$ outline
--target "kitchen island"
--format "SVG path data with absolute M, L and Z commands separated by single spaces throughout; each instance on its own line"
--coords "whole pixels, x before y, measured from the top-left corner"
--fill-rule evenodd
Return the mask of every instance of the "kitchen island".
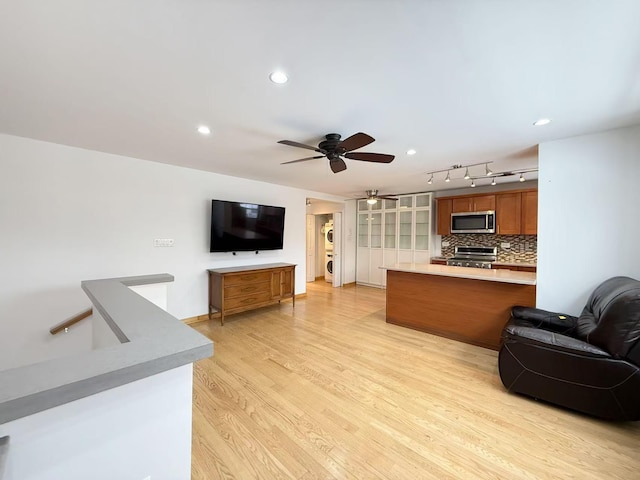
M 399 264 L 385 267 L 387 271 L 386 304 L 386 322 L 392 323 L 495 350 L 499 350 L 501 332 L 509 318 L 511 306 L 519 305 L 535 307 L 536 274 L 528 272 L 460 267 L 426 264 Z

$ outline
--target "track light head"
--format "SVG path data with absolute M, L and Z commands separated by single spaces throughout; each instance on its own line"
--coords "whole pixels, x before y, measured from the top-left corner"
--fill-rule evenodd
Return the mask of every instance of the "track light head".
M 523 177 L 523 173 L 520 173 L 520 177 L 519 180 L 520 182 L 524 182 L 525 180 L 524 175 Z
M 495 178 L 492 178 L 492 180 L 491 185 L 494 186 L 496 185 L 496 181 Z
M 488 164 L 485 164 L 485 172 L 486 176 L 490 176 L 494 173 L 489 169 Z
M 430 185 L 433 183 L 433 175 L 432 173 L 427 183 Z
M 476 186 L 474 180 L 472 180 L 471 183 L 472 184 L 469 186 L 474 187 Z
M 464 178 L 466 180 L 470 179 L 470 177 L 468 168 L 467 166 Z
M 447 171 L 447 175 L 445 179 L 445 183 L 446 181 L 447 183 L 451 181 L 450 177 L 450 173 L 451 172 Z

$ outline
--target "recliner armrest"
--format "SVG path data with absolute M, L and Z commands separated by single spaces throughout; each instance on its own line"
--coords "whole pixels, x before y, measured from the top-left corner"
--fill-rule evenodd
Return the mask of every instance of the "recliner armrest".
M 546 330 L 509 323 L 505 328 L 503 332 L 503 339 L 504 343 L 515 342 L 533 344 L 578 355 L 590 357 L 611 358 L 610 354 L 600 348 L 575 338 Z
M 570 315 L 548 311 L 530 307 L 516 306 L 512 308 L 511 315 L 518 325 L 550 330 L 560 333 L 571 335 L 575 330 L 577 322 L 577 318 Z

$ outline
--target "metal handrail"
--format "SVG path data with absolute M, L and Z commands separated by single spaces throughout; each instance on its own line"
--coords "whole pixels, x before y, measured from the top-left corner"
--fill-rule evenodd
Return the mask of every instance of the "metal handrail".
M 54 335 L 63 331 L 66 333 L 70 327 L 93 314 L 93 309 L 89 308 L 88 310 L 84 311 L 69 319 L 50 328 L 50 334 Z

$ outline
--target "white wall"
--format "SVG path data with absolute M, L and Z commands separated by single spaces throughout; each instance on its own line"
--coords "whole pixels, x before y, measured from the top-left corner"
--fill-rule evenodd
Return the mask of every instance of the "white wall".
M 191 427 L 192 363 L 181 367 L 134 382 L 20 419 L 0 425 L 0 437 L 10 435 L 10 442 L 4 480 L 49 480 L 53 479 L 76 480 L 141 480 L 149 476 L 154 480 L 185 480 L 190 478 L 191 464 Z
M 50 337 L 48 328 L 89 307 L 90 302 L 80 287 L 80 280 L 168 272 L 176 277 L 169 291 L 168 312 L 180 319 L 207 313 L 207 268 L 235 265 L 280 262 L 297 263 L 296 293 L 305 293 L 305 199 L 310 196 L 317 197 L 325 194 L 260 182 L 0 134 L 0 265 L 2 269 L 2 287 L 0 291 L 0 321 L 3 333 L 0 339 L 0 369 L 21 351 L 28 350 L 34 361 L 75 352 L 69 335 Z M 210 203 L 212 198 L 276 205 L 286 207 L 284 250 L 255 253 L 209 253 Z M 154 238 L 174 238 L 175 246 L 168 248 L 153 247 Z M 91 331 L 88 327 L 83 342 L 76 342 L 84 349 L 91 344 Z M 325 195 L 327 200 L 339 200 Z
M 537 305 L 541 308 L 579 315 L 591 291 L 601 282 L 612 276 L 624 275 L 640 279 L 640 254 L 638 248 L 640 233 L 638 210 L 640 206 L 640 126 L 636 126 L 540 144 L 539 152 L 539 204 Z

